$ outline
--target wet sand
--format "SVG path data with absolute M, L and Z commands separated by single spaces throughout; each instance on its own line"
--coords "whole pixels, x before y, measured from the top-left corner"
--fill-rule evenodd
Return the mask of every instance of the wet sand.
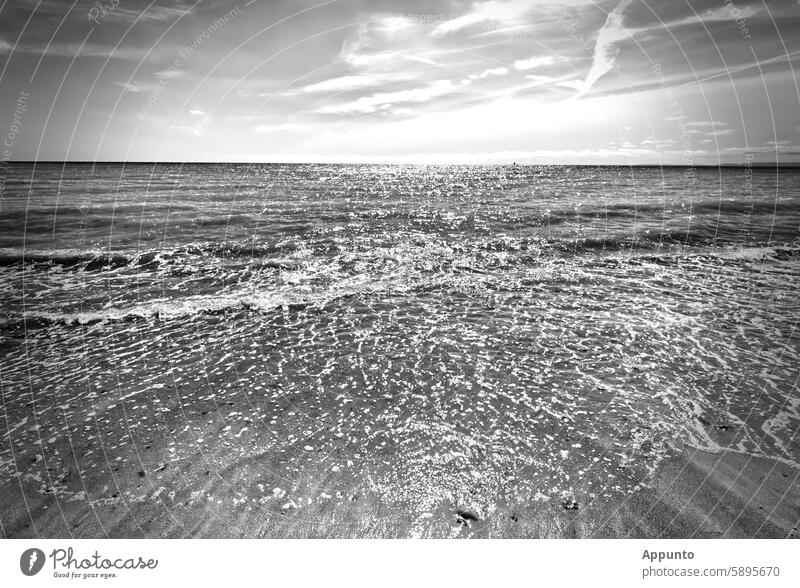
M 800 470 L 793 466 L 768 458 L 755 457 L 727 450 L 714 453 L 689 448 L 664 461 L 648 485 L 617 504 L 597 502 L 568 510 L 562 504 L 543 509 L 519 505 L 492 521 L 486 521 L 484 528 L 477 528 L 468 534 L 481 537 L 528 538 L 544 537 L 556 538 L 800 538 Z
M 797 468 L 773 459 L 753 457 L 749 455 L 728 451 L 713 453 L 697 450 L 688 450 L 682 455 L 664 464 L 658 475 L 654 489 L 644 494 L 628 507 L 634 517 L 638 516 L 640 520 L 630 532 L 631 536 L 649 537 L 656 536 L 671 537 L 726 538 L 787 538 L 799 536 L 800 514 L 800 472 Z
M 356 478 L 351 487 L 324 501 L 317 499 L 329 473 L 322 468 L 292 489 L 291 497 L 280 496 L 283 491 L 260 487 L 253 468 L 260 469 L 256 463 L 215 471 L 207 470 L 207 463 L 198 453 L 193 463 L 186 461 L 179 467 L 151 464 L 149 470 L 115 477 L 105 497 L 89 501 L 79 495 L 56 501 L 52 493 L 42 494 L 32 481 L 19 478 L 3 484 L 0 519 L 5 537 L 89 538 L 94 537 L 293 537 L 396 538 L 417 535 L 411 516 L 406 518 L 362 489 Z M 439 512 L 427 523 L 425 537 L 526 538 L 657 538 L 797 538 L 800 521 L 800 470 L 781 462 L 727 451 L 715 453 L 689 449 L 664 461 L 649 484 L 618 503 L 561 504 L 556 502 L 500 503 L 490 517 L 478 521 L 458 519 L 455 513 Z M 195 491 L 175 493 L 170 489 L 192 483 Z M 265 497 L 255 501 L 250 493 L 259 491 Z M 113 485 L 128 489 L 120 496 Z

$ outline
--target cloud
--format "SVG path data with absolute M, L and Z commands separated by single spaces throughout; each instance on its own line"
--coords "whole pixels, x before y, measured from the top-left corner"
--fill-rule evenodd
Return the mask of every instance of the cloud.
M 182 71 L 175 69 L 167 69 L 155 73 L 156 77 L 160 79 L 160 80 L 177 78 L 184 74 Z
M 375 84 L 379 81 L 374 76 L 356 75 L 349 75 L 323 81 L 305 86 L 302 91 L 308 93 L 335 91 L 339 91 L 370 86 Z
M 135 82 L 113 82 L 114 84 L 122 88 L 124 92 L 137 93 L 141 92 L 145 89 Z
M 457 88 L 450 80 L 438 80 L 425 86 L 406 90 L 374 94 L 370 96 L 364 96 L 354 101 L 342 105 L 321 107 L 317 112 L 325 114 L 366 114 L 384 110 L 398 103 L 421 103 L 452 92 Z
M 550 65 L 554 62 L 554 56 L 532 56 L 531 58 L 518 60 L 514 62 L 513 67 L 518 70 L 523 71 L 543 66 Z
M 527 74 L 524 79 L 530 80 L 533 83 L 523 87 L 523 89 L 534 88 L 550 85 L 555 87 L 564 88 L 571 90 L 580 90 L 583 86 L 583 80 L 573 80 L 567 79 L 567 76 L 556 77 L 545 75 Z
M 502 76 L 508 74 L 509 70 L 505 67 L 497 67 L 488 69 L 479 74 L 474 74 L 470 76 L 470 79 L 484 79 L 488 77 L 498 76 Z
M 524 77 L 538 84 L 547 84 L 555 82 L 557 79 L 550 76 L 529 74 Z
M 386 17 L 380 20 L 378 25 L 380 30 L 389 33 L 393 33 L 410 27 L 412 24 L 409 19 L 402 16 L 389 16 L 391 17 Z
M 342 61 L 351 67 L 357 69 L 396 60 L 401 53 L 395 50 L 387 50 L 378 48 L 381 43 L 386 41 L 386 36 L 383 29 L 373 23 L 364 23 L 359 26 L 355 37 L 346 39 L 342 45 L 340 55 Z
M 711 34 L 706 27 L 711 24 L 722 23 L 722 27 L 763 16 L 764 11 L 760 6 L 742 4 L 738 6 L 727 4 L 710 8 L 698 13 L 691 7 L 692 15 L 662 19 L 650 9 L 646 23 L 631 24 L 631 20 L 636 21 L 637 17 L 633 10 L 626 10 L 632 5 L 632 0 L 621 0 L 609 14 L 603 26 L 598 33 L 594 48 L 592 66 L 584 81 L 583 86 L 575 97 L 580 97 L 591 89 L 599 79 L 614 68 L 619 52 L 619 42 L 639 35 L 640 42 L 651 42 L 662 37 L 662 33 L 667 32 L 670 37 L 669 44 L 675 43 L 674 35 L 681 37 L 684 33 L 673 30 L 682 27 L 698 25 L 704 27 L 704 40 Z M 690 78 L 681 84 L 693 84 L 706 82 L 722 77 L 726 77 L 764 65 L 792 59 L 800 52 L 792 51 L 771 58 L 748 62 L 735 68 L 733 59 L 723 68 L 715 67 L 701 77 L 693 72 Z M 691 53 L 697 49 L 693 42 L 682 45 L 684 51 Z M 722 33 L 712 39 L 712 43 L 722 43 Z M 638 18 L 641 22 L 642 6 L 637 6 L 640 10 Z M 623 18 L 629 23 L 626 27 L 623 23 Z M 654 16 L 657 22 L 651 22 Z M 636 89 L 643 89 L 641 85 Z
M 682 122 L 682 117 L 666 117 L 665 120 L 670 121 L 676 121 L 680 123 L 681 132 L 695 134 L 705 134 L 711 136 L 730 136 L 738 133 L 738 131 L 731 129 L 725 129 L 721 127 L 728 127 L 727 123 L 716 121 L 698 121 Z
M 437 65 L 437 62 L 429 58 L 421 56 L 415 55 L 403 55 L 402 57 L 409 60 L 430 65 Z
M 733 146 L 722 149 L 719 151 L 731 154 L 751 155 L 755 153 L 769 157 L 775 155 L 776 153 L 780 156 L 800 154 L 800 147 L 787 140 L 781 141 L 767 141 L 761 146 Z
M 593 5 L 596 0 L 490 0 L 474 2 L 467 13 L 447 20 L 438 24 L 433 31 L 433 36 L 438 37 L 478 25 L 483 25 L 485 34 L 500 30 L 504 27 L 512 27 L 530 24 L 530 18 L 524 18 L 535 6 L 543 5 L 547 8 L 562 10 L 568 6 L 574 6 Z M 538 9 L 537 14 L 541 15 L 542 11 Z
M 203 110 L 197 109 L 191 109 L 189 112 L 190 115 L 197 116 L 205 115 L 206 114 Z
M 574 90 L 581 90 L 584 86 L 584 82 L 581 80 L 568 80 L 562 81 L 556 83 L 555 85 L 561 87 Z
M 472 6 L 472 10 L 465 14 L 441 23 L 433 31 L 433 36 L 441 36 L 485 22 L 497 22 L 505 24 L 515 24 L 521 15 L 531 9 L 530 2 L 523 0 L 512 0 L 504 2 L 493 0 L 482 2 L 477 2 Z
M 500 77 L 508 74 L 510 70 L 507 67 L 499 67 L 487 69 L 479 73 L 472 74 L 467 77 L 462 79 L 459 83 L 463 86 L 469 85 L 478 80 L 483 80 L 492 77 Z
M 787 53 L 783 53 L 769 58 L 756 60 L 737 67 L 726 67 L 722 69 L 715 69 L 706 73 L 701 77 L 694 75 L 688 80 L 684 82 L 684 85 L 704 83 L 719 78 L 731 77 L 742 72 L 758 68 L 759 70 L 768 66 L 788 61 L 790 66 L 795 66 L 791 61 L 800 56 L 800 50 L 795 50 Z
M 149 52 L 147 47 L 120 47 L 91 43 L 79 44 L 81 43 L 50 43 L 45 47 L 40 44 L 31 43 L 25 44 L 19 44 L 13 49 L 17 53 L 27 53 L 39 56 L 43 52 L 47 55 L 72 58 L 77 57 L 84 58 L 88 57 L 121 59 L 135 61 L 139 61 Z M 7 43 L 0 41 L 0 52 L 6 51 Z
M 689 122 L 683 123 L 683 127 L 687 129 L 692 129 L 701 130 L 705 129 L 709 130 L 713 130 L 718 127 L 722 127 L 727 126 L 727 123 L 722 122 L 718 121 L 691 121 Z M 668 117 L 664 120 L 681 120 L 681 117 Z
M 471 165 L 493 165 L 517 163 L 526 164 L 551 164 L 555 162 L 571 164 L 586 164 L 593 165 L 610 162 L 620 165 L 632 163 L 655 163 L 667 161 L 678 161 L 685 155 L 685 151 L 675 150 L 664 151 L 656 148 L 646 148 L 636 145 L 620 146 L 609 144 L 609 146 L 597 148 L 488 151 L 484 152 L 472 151 L 439 151 L 415 152 L 399 155 L 378 155 L 373 152 L 345 154 L 304 154 L 303 161 L 323 163 L 369 163 L 440 165 L 462 164 Z M 712 163 L 719 159 L 715 151 L 697 149 L 690 152 L 692 157 Z M 277 162 L 285 161 L 292 162 L 297 160 L 296 156 L 279 154 L 270 159 Z
M 615 48 L 616 42 L 629 37 L 631 32 L 623 26 L 623 12 L 633 0 L 621 0 L 614 10 L 609 13 L 605 23 L 599 31 L 594 49 L 592 65 L 583 83 L 583 87 L 579 90 L 578 97 L 589 91 L 596 82 L 604 75 L 612 70 L 619 50 Z
M 750 5 L 736 6 L 736 11 L 734 16 L 733 4 L 724 4 L 726 5 L 708 9 L 700 14 L 693 15 L 667 23 L 663 26 L 669 27 L 706 22 L 725 22 L 740 19 L 747 19 L 753 17 L 761 12 L 760 7 Z M 661 24 L 652 28 L 661 28 Z
M 155 22 L 176 20 L 192 13 L 192 5 L 170 7 L 153 5 L 152 4 L 145 10 L 139 10 L 118 6 L 108 11 L 102 19 L 106 19 L 130 23 L 137 21 L 155 21 Z

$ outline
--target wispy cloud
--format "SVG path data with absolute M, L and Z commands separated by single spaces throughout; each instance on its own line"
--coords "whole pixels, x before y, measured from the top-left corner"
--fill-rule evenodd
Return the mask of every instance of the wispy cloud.
M 550 76 L 542 75 L 530 74 L 525 76 L 525 79 L 531 80 L 537 84 L 548 84 L 556 82 L 556 78 Z
M 487 69 L 480 73 L 476 74 L 471 74 L 468 79 L 471 80 L 482 80 L 487 78 L 494 77 L 503 76 L 508 74 L 510 70 L 505 67 L 498 67 Z
M 717 7 L 710 8 L 698 14 L 694 14 L 668 23 L 660 23 L 652 28 L 661 28 L 662 26 L 673 27 L 704 22 L 729 22 L 736 19 L 747 19 L 755 16 L 762 12 L 762 7 L 755 5 L 745 4 L 740 6 L 736 6 L 736 11 L 735 16 L 729 4 L 725 4 Z
M 515 61 L 513 65 L 515 69 L 523 71 L 543 66 L 551 65 L 556 59 L 552 56 L 532 56 L 532 57 Z
M 389 33 L 394 33 L 412 26 L 411 22 L 408 18 L 401 16 L 390 16 L 379 20 L 378 27 L 383 31 Z
M 362 88 L 374 85 L 379 81 L 377 77 L 364 75 L 347 75 L 308 85 L 302 88 L 303 92 L 311 93 L 320 92 L 339 91 L 358 88 Z
M 143 86 L 134 82 L 129 82 L 125 81 L 123 82 L 113 82 L 113 84 L 122 88 L 124 92 L 135 93 L 139 93 L 146 90 Z
M 478 34 L 490 33 L 501 30 L 510 30 L 521 25 L 530 24 L 528 17 L 531 12 L 539 5 L 561 10 L 568 6 L 578 6 L 595 4 L 595 0 L 486 0 L 474 2 L 468 12 L 440 23 L 434 28 L 432 34 L 437 37 L 446 35 L 481 25 L 485 29 Z
M 165 80 L 177 78 L 182 76 L 184 72 L 180 70 L 174 69 L 168 69 L 156 72 L 155 76 L 161 80 Z
M 138 20 L 139 22 L 148 21 L 172 21 L 191 14 L 193 5 L 177 3 L 177 6 L 160 6 L 152 4 L 139 10 L 122 6 L 118 6 L 108 11 L 103 20 L 112 20 L 130 23 Z
M 415 55 L 407 54 L 402 56 L 403 58 L 408 60 L 417 62 L 429 65 L 435 65 L 438 63 L 431 58 L 420 55 Z
M 121 46 L 116 48 L 112 45 L 107 45 L 92 43 L 85 43 L 81 48 L 81 43 L 55 42 L 44 46 L 33 43 L 21 43 L 14 47 L 14 53 L 27 53 L 37 55 L 45 54 L 49 56 L 55 56 L 72 58 L 77 57 L 87 57 L 108 58 L 139 61 L 147 54 L 149 47 Z M 0 52 L 8 52 L 13 48 L 3 41 L 0 41 Z
M 319 108 L 317 112 L 327 114 L 366 114 L 388 109 L 396 104 L 421 103 L 452 92 L 458 87 L 449 80 L 438 80 L 425 86 L 406 90 L 373 94 L 369 96 L 364 96 L 354 101 L 344 104 Z
M 623 26 L 623 12 L 630 4 L 632 0 L 621 0 L 614 10 L 609 13 L 604 25 L 599 31 L 593 53 L 592 65 L 579 92 L 580 96 L 589 91 L 600 78 L 613 69 L 614 64 L 619 51 L 615 45 L 618 41 L 630 37 L 630 32 Z
M 561 87 L 573 90 L 581 90 L 584 86 L 584 82 L 581 80 L 568 80 L 564 81 L 560 81 L 555 83 L 555 85 Z
M 707 130 L 713 130 L 722 127 L 727 126 L 727 123 L 722 122 L 718 121 L 691 121 L 683 123 L 683 127 L 688 129 Z M 667 117 L 666 121 L 667 120 L 682 120 L 678 117 Z
M 476 2 L 468 13 L 446 21 L 437 25 L 433 32 L 434 36 L 440 36 L 455 32 L 481 23 L 490 22 L 509 24 L 515 23 L 520 16 L 531 9 L 531 2 L 523 0 L 513 0 L 505 1 L 489 0 L 484 2 Z

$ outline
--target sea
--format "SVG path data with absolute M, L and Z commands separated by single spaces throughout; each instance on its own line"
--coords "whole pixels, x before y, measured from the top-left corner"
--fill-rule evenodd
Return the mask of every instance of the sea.
M 596 501 L 614 504 L 648 486 L 662 461 L 690 448 L 765 456 L 797 467 L 800 460 L 800 334 L 800 169 L 769 167 L 438 166 L 277 164 L 12 163 L 4 165 L 0 217 L 0 490 L 16 494 L 0 515 L 6 533 L 17 516 L 32 534 L 43 516 L 30 503 L 62 521 L 52 536 L 112 536 L 109 507 L 132 517 L 137 504 L 154 504 L 148 519 L 129 522 L 126 536 L 158 535 L 168 522 L 174 535 L 195 533 L 197 520 L 182 514 L 202 505 L 204 515 L 256 535 L 243 521 L 287 518 L 331 520 L 360 504 L 365 516 L 400 522 L 411 536 L 425 536 L 432 527 L 462 511 L 489 520 L 509 504 L 538 504 L 580 512 Z

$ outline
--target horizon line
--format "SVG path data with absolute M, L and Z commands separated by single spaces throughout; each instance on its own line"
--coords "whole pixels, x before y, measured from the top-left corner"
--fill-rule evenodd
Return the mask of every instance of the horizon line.
M 272 161 L 218 161 L 128 160 L 0 160 L 0 165 L 23 164 L 105 164 L 127 165 L 132 164 L 141 165 L 145 164 L 160 165 L 317 165 L 373 165 L 392 166 L 463 167 L 649 167 L 672 168 L 767 167 L 800 167 L 800 161 L 781 162 L 775 161 L 728 162 L 691 164 L 673 163 L 521 163 L 514 162 L 508 163 L 428 163 L 357 161 L 352 162 Z

